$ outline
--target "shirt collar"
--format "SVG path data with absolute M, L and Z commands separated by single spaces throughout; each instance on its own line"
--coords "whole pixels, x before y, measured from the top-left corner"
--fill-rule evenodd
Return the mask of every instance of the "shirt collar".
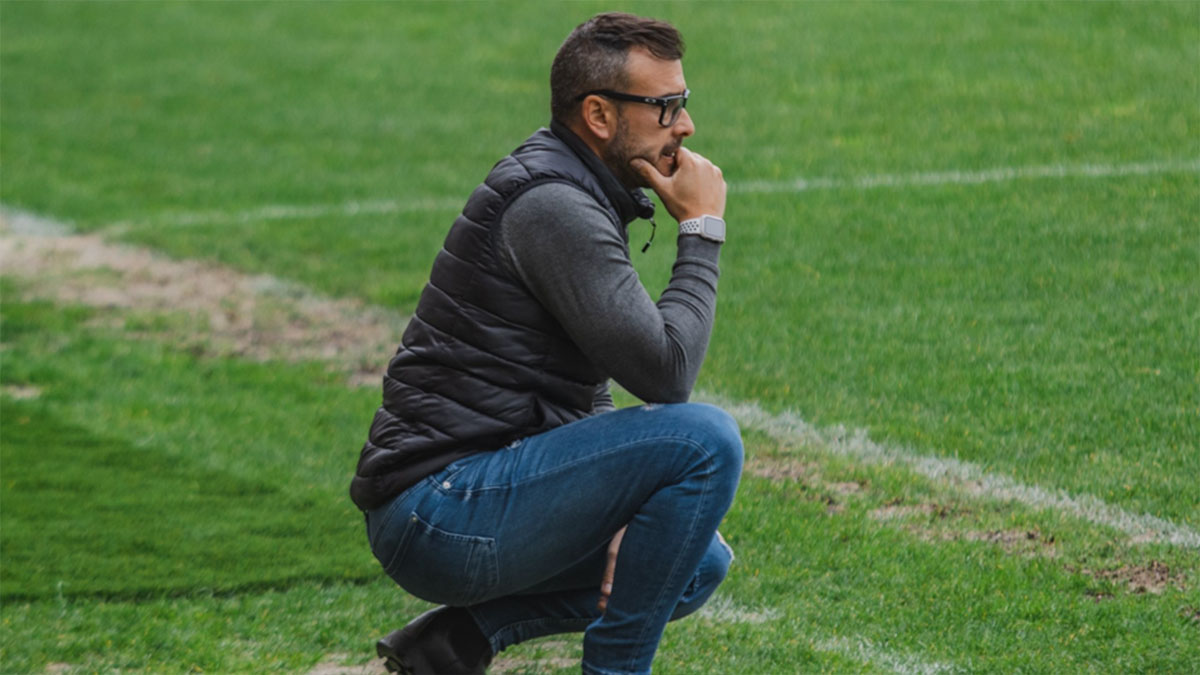
M 603 191 L 615 208 L 622 225 L 627 225 L 637 218 L 652 219 L 656 207 L 641 188 L 627 189 L 585 142 L 567 127 L 556 120 L 552 120 L 550 126 L 551 132 L 570 147 L 580 158 L 591 172 L 595 175 Z

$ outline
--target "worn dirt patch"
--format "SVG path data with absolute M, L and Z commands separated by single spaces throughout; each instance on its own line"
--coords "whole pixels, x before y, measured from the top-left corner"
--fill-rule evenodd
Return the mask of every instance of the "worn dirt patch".
M 826 506 L 826 513 L 831 516 L 845 512 L 845 505 L 840 501 L 863 491 L 867 484 L 863 482 L 830 482 L 822 478 L 819 464 L 784 455 L 772 454 L 748 456 L 744 469 L 746 473 L 776 482 L 796 484 L 804 498 L 810 501 L 822 501 Z
M 1013 546 L 1027 542 L 1041 542 L 1052 545 L 1056 538 L 1052 536 L 1045 536 L 1037 530 L 1008 529 L 1008 530 L 970 531 L 964 534 L 965 539 L 999 544 L 1003 546 Z
M 1023 529 L 1003 529 L 1004 530 L 969 531 L 962 533 L 962 538 L 973 541 L 982 541 L 997 545 L 1009 553 L 1032 553 L 1052 557 L 1056 556 L 1058 551 L 1054 548 L 1056 539 L 1053 535 L 1046 535 L 1035 529 L 1031 530 Z
M 37 398 L 41 395 L 41 389 L 33 386 L 19 385 L 5 385 L 0 390 L 4 395 L 17 400 L 25 400 Z
M 7 222 L 11 214 L 0 214 L 0 259 L 4 275 L 20 279 L 20 293 L 25 297 L 113 310 L 103 320 L 136 336 L 162 338 L 191 349 L 222 356 L 236 356 L 260 360 L 326 360 L 345 370 L 355 384 L 376 384 L 401 335 L 406 319 L 354 300 L 326 298 L 268 276 L 252 276 L 212 263 L 174 260 L 141 248 L 110 243 L 95 235 L 34 234 L 13 230 Z
M 971 515 L 971 511 L 960 506 L 949 505 L 930 502 L 906 503 L 900 498 L 896 498 L 869 513 L 872 518 L 882 521 L 906 521 L 902 528 L 927 541 L 980 541 L 997 545 L 1007 553 L 1018 554 L 1031 554 L 1052 557 L 1057 557 L 1054 536 L 1044 534 L 1036 529 L 963 529 L 963 520 Z
M 965 540 L 986 542 L 998 546 L 1006 553 L 1016 555 L 1031 555 L 1052 558 L 1058 557 L 1058 552 L 1054 544 L 1055 540 L 1054 536 L 1046 536 L 1035 530 L 1012 529 L 1008 530 L 963 530 L 931 526 L 930 524 L 911 523 L 903 526 L 903 529 L 926 541 L 939 541 L 944 542 Z
M 835 482 L 826 484 L 827 488 L 839 494 L 845 495 L 857 493 L 863 490 L 864 486 L 857 482 Z
M 1138 594 L 1144 593 L 1161 594 L 1169 585 L 1179 589 L 1184 589 L 1183 574 L 1172 574 L 1170 568 L 1164 563 L 1157 561 L 1152 561 L 1144 565 L 1126 565 L 1116 569 L 1098 570 L 1082 569 L 1082 573 L 1089 576 L 1125 585 L 1130 592 Z
M 384 668 L 382 659 L 373 660 L 365 664 L 351 665 L 344 665 L 340 662 L 348 658 L 346 654 L 332 654 L 327 656 L 325 661 L 318 663 L 306 675 L 376 675 L 389 672 Z
M 772 455 L 755 455 L 747 458 L 745 471 L 753 475 L 775 481 L 808 482 L 817 482 L 820 477 L 818 464 L 800 460 L 795 458 Z
M 537 656 L 531 657 L 498 655 L 487 670 L 491 673 L 508 673 L 531 670 L 538 672 L 554 669 L 569 668 L 578 668 L 581 658 L 570 654 L 579 650 L 578 646 L 562 640 L 546 640 L 533 643 L 537 648 Z
M 869 515 L 876 520 L 892 520 L 908 518 L 918 515 L 942 519 L 958 514 L 956 507 L 934 503 L 927 503 L 905 504 L 896 499 L 881 507 L 871 511 Z

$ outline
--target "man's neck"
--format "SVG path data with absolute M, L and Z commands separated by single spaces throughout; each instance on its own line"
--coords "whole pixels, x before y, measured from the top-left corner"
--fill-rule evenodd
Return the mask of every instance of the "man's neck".
M 595 156 L 603 161 L 604 151 L 604 147 L 594 135 L 589 133 L 578 123 L 570 123 L 560 125 L 573 133 L 577 139 L 589 148 Z
M 550 126 L 551 132 L 569 146 L 591 170 L 614 205 L 623 224 L 627 224 L 637 218 L 651 219 L 654 213 L 654 205 L 641 189 L 634 189 L 624 186 L 602 159 L 600 153 L 580 135 L 567 126 L 553 119 Z

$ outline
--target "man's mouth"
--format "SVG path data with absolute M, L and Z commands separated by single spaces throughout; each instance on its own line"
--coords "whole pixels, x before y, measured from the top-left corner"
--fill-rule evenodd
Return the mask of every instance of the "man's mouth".
M 676 156 L 680 146 L 675 146 L 662 151 L 661 155 L 666 161 L 669 168 L 668 175 L 672 175 L 677 167 L 677 158 Z

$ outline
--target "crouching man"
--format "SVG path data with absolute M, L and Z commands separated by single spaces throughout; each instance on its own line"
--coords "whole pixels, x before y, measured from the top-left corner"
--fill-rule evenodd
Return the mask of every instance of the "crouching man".
M 595 16 L 575 29 L 559 49 L 551 69 L 551 122 L 498 162 L 455 220 L 384 380 L 384 391 L 351 486 L 352 499 L 365 512 L 370 546 L 390 577 L 412 595 L 441 605 L 380 640 L 377 648 L 389 670 L 407 673 L 483 673 L 495 654 L 518 642 L 557 633 L 584 632 L 584 673 L 648 673 L 666 623 L 699 609 L 723 579 L 733 555 L 716 530 L 734 497 L 741 471 L 742 445 L 736 422 L 719 408 L 687 402 L 709 343 L 716 301 L 719 253 L 725 238 L 725 183 L 717 166 L 682 145 L 696 130 L 688 111 L 681 36 L 671 24 L 610 12 Z M 656 210 L 641 188 L 652 188 L 680 226 L 673 275 L 657 303 L 646 293 L 630 260 L 627 225 Z M 614 411 L 608 386 L 611 378 L 648 405 Z

